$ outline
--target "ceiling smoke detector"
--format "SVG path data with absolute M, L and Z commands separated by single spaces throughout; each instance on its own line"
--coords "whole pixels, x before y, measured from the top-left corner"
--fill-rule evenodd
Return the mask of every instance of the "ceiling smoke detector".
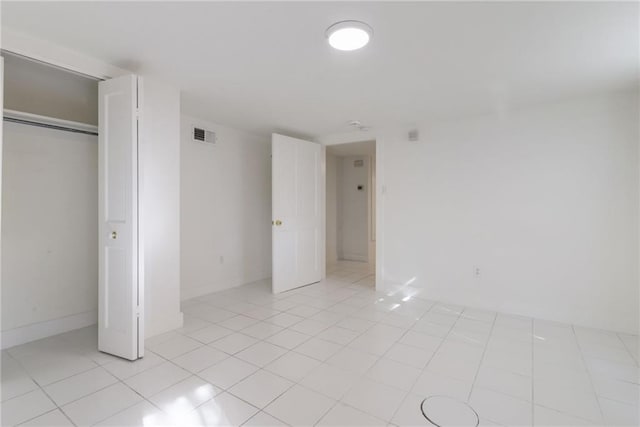
M 367 131 L 371 129 L 371 127 L 369 126 L 362 125 L 362 123 L 358 120 L 353 120 L 349 122 L 348 125 L 357 130 L 362 131 Z
M 326 36 L 330 45 L 337 50 L 346 51 L 350 51 L 359 49 L 367 45 L 373 33 L 372 27 L 363 22 L 352 20 L 346 20 L 334 24 L 326 30 Z

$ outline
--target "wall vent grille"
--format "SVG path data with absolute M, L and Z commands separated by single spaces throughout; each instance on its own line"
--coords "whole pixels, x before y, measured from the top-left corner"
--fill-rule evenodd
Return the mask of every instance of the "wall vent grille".
M 194 141 L 206 143 L 215 144 L 217 139 L 215 132 L 201 128 L 197 127 L 193 127 L 193 131 L 192 135 Z

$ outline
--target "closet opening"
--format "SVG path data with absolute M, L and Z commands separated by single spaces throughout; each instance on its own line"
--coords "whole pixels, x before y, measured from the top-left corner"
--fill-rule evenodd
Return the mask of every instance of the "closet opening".
M 76 73 L 18 55 L 3 51 L 4 65 L 4 126 L 2 164 L 2 278 L 2 347 L 6 348 L 52 335 L 95 324 L 97 320 L 98 300 L 98 79 Z

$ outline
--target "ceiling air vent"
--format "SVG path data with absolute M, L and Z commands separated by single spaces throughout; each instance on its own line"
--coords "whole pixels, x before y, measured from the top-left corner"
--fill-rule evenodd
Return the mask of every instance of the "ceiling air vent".
M 199 142 L 214 144 L 216 143 L 216 136 L 215 132 L 201 128 L 193 127 L 193 140 Z

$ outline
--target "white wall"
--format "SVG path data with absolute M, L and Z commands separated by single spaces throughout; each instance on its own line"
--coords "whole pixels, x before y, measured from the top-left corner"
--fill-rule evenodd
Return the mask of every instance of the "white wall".
M 181 137 L 182 156 L 181 181 L 182 298 L 185 299 L 271 277 L 271 152 L 270 137 L 259 136 L 206 122 L 183 115 Z M 192 141 L 190 128 L 195 125 L 215 131 L 217 135 L 217 142 L 214 146 Z
M 365 156 L 347 156 L 339 158 L 338 166 L 340 170 L 337 181 L 339 198 L 338 207 L 338 258 L 346 260 L 368 262 L 369 253 L 369 228 L 368 209 L 369 201 L 370 171 L 369 158 Z M 362 161 L 362 167 L 353 166 L 355 161 Z M 358 190 L 358 186 L 362 186 L 362 190 Z
M 141 77 L 138 84 L 141 107 L 139 146 L 139 174 L 140 242 L 143 254 L 143 280 L 145 291 L 145 337 L 147 338 L 182 326 L 183 319 L 180 309 L 181 252 L 180 191 L 181 150 L 180 133 L 180 91 L 150 77 Z
M 98 150 L 97 136 L 84 135 L 4 122 L 3 174 L 2 179 L 2 343 L 4 347 L 97 322 L 98 259 L 97 232 L 98 207 L 97 184 Z
M 379 153 L 383 154 L 382 186 L 387 187 L 382 206 L 384 281 L 387 286 L 415 279 L 413 285 L 424 288 L 426 296 L 431 299 L 601 328 L 633 332 L 638 331 L 638 196 L 638 97 L 621 95 L 578 100 L 533 108 L 495 117 L 485 117 L 421 126 L 421 142 L 407 142 L 405 133 L 386 135 Z M 480 278 L 474 277 L 474 265 L 480 268 Z

